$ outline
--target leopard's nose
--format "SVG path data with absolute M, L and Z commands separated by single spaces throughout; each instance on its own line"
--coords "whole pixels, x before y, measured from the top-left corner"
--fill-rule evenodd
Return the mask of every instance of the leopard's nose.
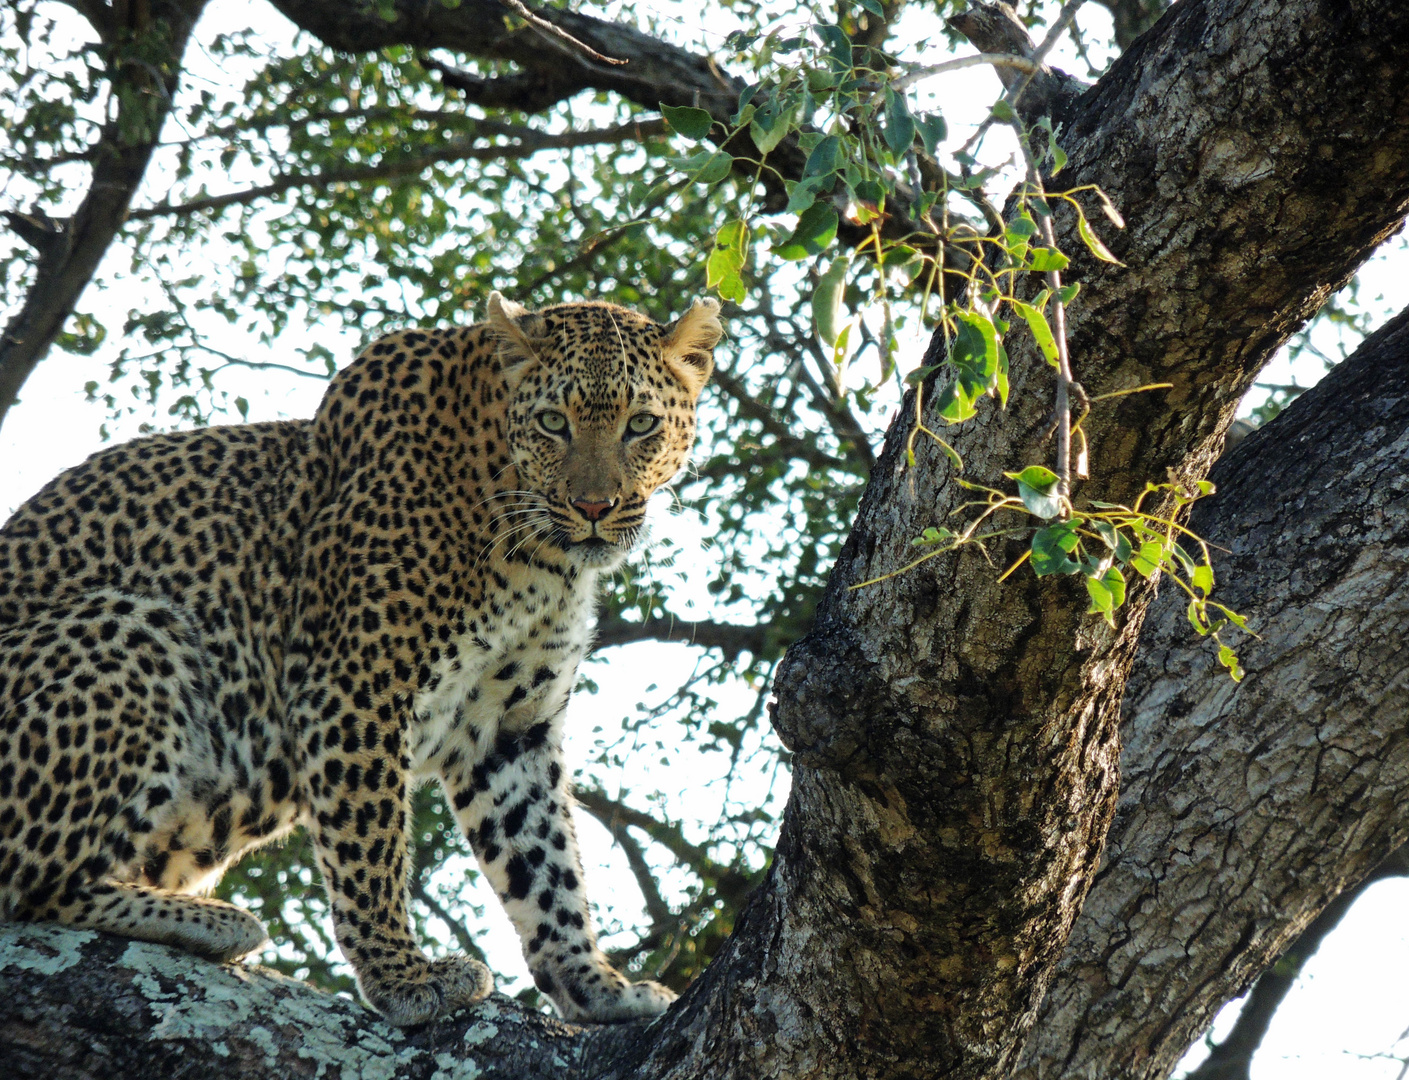
M 598 521 L 602 518 L 616 505 L 614 501 L 591 501 L 584 499 L 574 499 L 570 504 L 588 520 L 594 522 Z

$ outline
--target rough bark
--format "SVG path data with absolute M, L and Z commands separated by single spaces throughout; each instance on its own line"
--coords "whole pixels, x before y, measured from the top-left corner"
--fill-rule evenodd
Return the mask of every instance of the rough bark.
M 206 0 L 154 0 L 150 4 L 118 5 L 118 12 L 96 4 L 84 8 L 102 37 L 115 108 L 91 154 L 92 174 L 87 193 L 73 217 L 57 221 L 38 214 L 7 214 L 9 226 L 38 252 L 33 279 L 23 304 L 0 335 L 0 424 L 20 393 L 21 387 L 54 341 L 127 217 L 129 207 L 156 146 L 176 88 L 186 43 Z
M 1120 806 L 1107 843 L 1107 860 L 1089 896 L 1015 1076 L 1026 1078 L 1165 1077 L 1222 1004 L 1243 992 L 1335 895 L 1364 876 L 1409 836 L 1404 800 L 1409 793 L 1409 664 L 1403 651 L 1409 632 L 1409 327 L 1409 311 L 1399 315 L 1267 428 L 1248 437 L 1213 472 L 1220 494 L 1196 511 L 1192 526 L 1231 551 L 1219 561 L 1221 597 L 1250 618 L 1262 638 L 1245 648 L 1248 677 L 1236 687 L 1217 677 L 1211 656 L 1181 628 L 1183 604 L 1169 591 L 1153 607 L 1128 688 Z
M 1183 1080 L 1250 1080 L 1251 1064 L 1283 1000 L 1295 985 L 1306 962 L 1317 953 L 1323 941 L 1370 886 L 1389 877 L 1402 877 L 1409 873 L 1409 847 L 1400 847 L 1358 884 L 1339 895 L 1317 915 L 1289 948 L 1257 978 L 1232 1028 L 1197 1068 L 1187 1074 Z
M 558 1071 L 622 1077 L 996 1077 L 1008 1074 L 1090 884 L 1115 805 L 1118 703 L 1150 596 L 1135 591 L 1118 633 L 1085 619 L 1079 583 L 1012 576 L 1002 583 L 977 556 L 950 556 L 858 592 L 850 584 L 900 567 L 913 550 L 908 542 L 965 498 L 940 452 L 920 442 L 916 467 L 904 468 L 905 411 L 891 433 L 812 633 L 792 648 L 780 671 L 775 725 L 795 755 L 795 783 L 773 867 L 724 952 L 674 1009 L 650 1027 L 586 1033 Z M 1234 405 L 1263 361 L 1399 223 L 1409 199 L 1409 105 L 1397 91 L 1396 73 L 1409 64 L 1409 13 L 1397 1 L 1185 0 L 1075 105 L 1063 184 L 1100 183 L 1131 224 L 1113 246 L 1128 265 L 1116 270 L 1077 260 L 1085 303 L 1072 314 L 1072 343 L 1078 374 L 1092 395 L 1167 380 L 1174 390 L 1122 398 L 1086 423 L 1099 476 L 1080 495 L 1124 501 L 1149 478 L 1197 479 L 1216 455 Z M 1035 352 L 1012 340 L 1014 401 L 1006 417 L 986 411 L 956 440 L 973 480 L 995 482 L 1002 470 L 1041 460 L 1047 369 Z M 1356 755 L 1320 745 L 1314 785 L 1272 787 L 1256 809 L 1308 799 L 1313 815 L 1338 779 L 1360 795 L 1350 808 L 1368 814 L 1400 783 L 1388 768 L 1355 775 Z M 1136 1019 L 1146 1025 L 1118 1048 L 1138 1076 L 1201 1021 L 1203 983 L 1178 985 Z M 1228 942 L 1224 906 L 1209 902 L 1206 925 L 1173 919 L 1152 941 L 1207 932 L 1224 984 L 1246 978 L 1237 941 L 1287 943 L 1269 908 L 1247 916 Z M 1316 883 L 1258 848 L 1268 898 L 1298 900 L 1297 880 L 1323 901 L 1375 847 L 1351 827 L 1335 877 Z M 1351 638 L 1342 653 L 1305 659 L 1332 664 L 1302 682 L 1302 691 L 1328 693 L 1344 656 L 1373 664 L 1380 642 Z M 1161 804 L 1137 806 L 1126 846 L 1174 816 Z M 1227 736 L 1256 780 L 1263 754 L 1236 729 Z M 1231 827 L 1215 804 L 1194 802 L 1206 834 Z M 1165 789 L 1137 775 L 1134 786 L 1161 800 Z M 1324 840 L 1335 822 L 1312 817 L 1307 826 Z M 1061 216 L 1067 249 L 1078 248 L 1070 218 Z M 1215 743 L 1203 755 L 1245 764 Z M 1136 723 L 1154 741 L 1164 728 Z M 1248 649 L 1249 669 L 1269 657 Z M 994 550 L 1007 563 L 1019 550 Z
M 908 541 L 966 499 L 939 451 L 920 442 L 918 468 L 904 469 L 901 443 L 909 425 L 902 409 L 811 634 L 792 647 L 778 675 L 776 727 L 796 756 L 795 784 L 770 878 L 741 919 L 733 942 L 662 1025 L 642 1076 L 1003 1076 L 1083 899 L 1114 804 L 1117 706 L 1146 598 L 1138 595 L 1118 635 L 1083 620 L 1079 584 L 1014 576 L 1000 584 L 979 557 L 948 557 L 856 593 L 848 585 L 898 568 L 913 554 Z M 1409 16 L 1399 4 L 1185 3 L 1138 43 L 1075 108 L 1063 184 L 1100 183 L 1131 222 L 1114 246 L 1126 269 L 1077 266 L 1091 293 L 1071 321 L 1077 373 L 1093 395 L 1168 380 L 1171 392 L 1128 396 L 1087 423 L 1099 478 L 1081 494 L 1125 502 L 1150 478 L 1200 478 L 1216 455 L 1235 404 L 1270 351 L 1316 309 L 1402 217 L 1409 194 L 1409 119 L 1392 75 L 1409 57 Z M 1004 418 L 983 414 L 955 443 L 978 483 L 1045 456 L 1036 438 L 1047 422 L 1046 367 L 1024 352 L 1014 354 L 1014 404 Z M 997 552 L 999 566 L 1016 558 L 1017 545 Z

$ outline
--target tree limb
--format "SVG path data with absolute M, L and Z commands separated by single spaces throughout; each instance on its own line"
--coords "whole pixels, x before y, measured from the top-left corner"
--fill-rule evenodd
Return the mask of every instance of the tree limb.
M 1306 928 L 1292 946 L 1258 977 L 1232 1028 L 1197 1068 L 1186 1074 L 1183 1080 L 1249 1080 L 1252 1060 L 1282 1002 L 1296 983 L 1305 964 L 1318 950 L 1325 937 L 1338 926 L 1344 916 L 1370 886 L 1387 878 L 1409 875 L 1409 848 L 1401 847 L 1356 885 L 1337 896 Z
M 735 661 L 743 651 L 757 656 L 785 646 L 788 639 L 778 637 L 768 628 L 758 625 L 742 625 L 705 621 L 687 621 L 653 616 L 640 621 L 629 621 L 615 615 L 604 614 L 598 620 L 595 644 L 597 649 L 649 640 L 682 643 L 720 649 L 728 660 Z
M 129 205 L 144 175 L 172 101 L 187 40 L 206 0 L 155 0 L 141 8 L 145 22 L 140 29 L 146 48 L 166 47 L 159 69 L 148 62 L 128 62 L 122 52 L 128 45 L 109 42 L 108 73 L 117 107 L 93 149 L 91 181 L 86 195 L 62 231 L 41 238 L 41 229 L 18 226 L 28 243 L 40 239 L 39 255 L 24 302 L 0 335 L 0 426 L 27 379 L 52 344 L 126 219 Z
M 179 216 L 236 205 L 244 205 L 297 188 L 325 188 L 335 184 L 372 182 L 417 175 L 434 164 L 460 160 L 499 160 L 525 158 L 542 151 L 632 140 L 641 141 L 664 134 L 666 129 L 662 120 L 647 120 L 600 129 L 552 134 L 523 129 L 517 144 L 470 145 L 475 136 L 455 139 L 443 147 L 412 157 L 387 160 L 371 165 L 354 166 L 317 173 L 287 173 L 268 184 L 238 192 L 201 198 L 178 204 L 160 204 L 135 210 L 130 215 L 133 219 Z
M 1267 426 L 1247 436 L 1213 471 L 1219 494 L 1197 506 L 1189 527 L 1227 551 L 1218 558 L 1218 599 L 1246 615 L 1261 638 L 1240 647 L 1249 675 L 1235 688 L 1217 676 L 1212 654 L 1180 627 L 1185 606 L 1171 589 L 1155 603 L 1128 686 L 1123 723 L 1122 792 L 1104 863 L 1060 963 L 1014 1077 L 1024 1080 L 1118 1076 L 1132 1080 L 1163 1080 L 1224 1003 L 1244 992 L 1261 971 L 1286 952 L 1331 900 L 1363 878 L 1409 838 L 1403 807 L 1409 794 L 1409 687 L 1403 642 L 1409 639 L 1409 450 L 1409 316 L 1399 314 Z

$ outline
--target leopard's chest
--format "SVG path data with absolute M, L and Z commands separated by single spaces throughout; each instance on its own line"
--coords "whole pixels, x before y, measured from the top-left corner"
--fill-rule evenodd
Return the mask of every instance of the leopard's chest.
M 489 593 L 478 609 L 467 617 L 465 629 L 432 667 L 432 678 L 413 700 L 414 718 L 410 739 L 413 772 L 423 776 L 434 775 L 452 750 L 462 759 L 477 760 L 489 751 L 500 732 L 520 730 L 545 719 L 556 719 L 566 705 L 578 664 L 587 648 L 594 581 L 520 577 L 509 586 Z

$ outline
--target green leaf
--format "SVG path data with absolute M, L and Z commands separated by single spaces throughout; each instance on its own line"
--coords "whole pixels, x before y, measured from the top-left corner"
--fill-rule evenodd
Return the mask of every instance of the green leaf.
M 800 215 L 799 222 L 793 233 L 775 252 L 779 258 L 792 261 L 819 254 L 827 248 L 835 238 L 839 220 L 836 211 L 828 204 L 817 202 Z
M 1186 551 L 1177 543 L 1167 544 L 1167 552 L 1173 556 L 1173 561 L 1178 563 L 1186 575 L 1192 577 L 1196 564 Z
M 1193 587 L 1201 591 L 1206 595 L 1212 591 L 1214 586 L 1214 575 L 1210 565 L 1198 565 L 1194 570 L 1191 576 L 1191 583 Z
M 1069 265 L 1070 261 L 1066 255 L 1054 248 L 1036 247 L 1031 250 L 1029 268 L 1033 272 L 1061 271 Z
M 1058 367 L 1058 347 L 1045 314 L 1037 307 L 1012 299 L 1009 303 L 1026 321 L 1035 342 L 1051 366 Z
M 1206 620 L 1206 613 L 1202 604 L 1197 600 L 1191 600 L 1186 611 L 1187 619 L 1200 636 L 1206 636 L 1212 629 Z
M 941 417 L 949 424 L 961 423 L 975 415 L 974 402 L 983 395 L 998 392 L 999 376 L 999 352 L 995 328 L 991 320 L 973 313 L 962 313 L 957 316 L 958 328 L 949 350 L 948 364 L 954 369 L 955 379 L 941 391 L 935 403 Z
M 1096 235 L 1089 225 L 1083 212 L 1078 208 L 1078 229 L 1081 237 L 1093 255 L 1102 260 L 1120 266 L 1125 265 L 1116 258 Z
M 1219 662 L 1229 670 L 1230 677 L 1236 682 L 1240 682 L 1246 673 L 1242 667 L 1235 652 L 1229 646 L 1221 644 L 1218 651 Z
M 716 233 L 715 242 L 718 247 L 729 248 L 738 252 L 742 255 L 746 252 L 750 236 L 750 230 L 748 225 L 743 219 L 733 219 L 722 226 Z
M 699 171 L 691 178 L 694 182 L 709 185 L 716 183 L 725 178 L 729 173 L 733 164 L 733 157 L 724 151 L 716 151 Z
M 736 125 L 747 123 L 749 118 L 758 110 L 749 108 L 753 98 L 761 88 L 762 84 L 753 84 L 745 89 L 740 95 L 737 111 L 730 118 L 730 123 Z M 726 39 L 726 48 L 730 40 Z
M 956 534 L 947 528 L 930 526 L 926 528 L 920 537 L 911 541 L 912 546 L 933 546 L 952 541 Z
M 927 154 L 933 156 L 937 147 L 947 136 L 947 125 L 941 114 L 922 114 L 915 118 L 915 123 L 925 147 Z
M 1085 578 L 1085 583 L 1092 602 L 1087 613 L 1101 614 L 1109 625 L 1115 627 L 1114 611 L 1124 604 L 1126 593 L 1126 586 L 1123 576 L 1117 568 L 1109 567 L 1099 574 L 1088 574 Z
M 1064 306 L 1068 306 L 1074 301 L 1080 290 L 1081 284 L 1078 282 L 1064 285 L 1058 290 L 1057 295 L 1060 301 Z
M 815 328 L 819 337 L 829 349 L 837 343 L 841 319 L 845 281 L 851 262 L 850 256 L 844 255 L 836 258 L 821 276 L 814 290 L 811 303 Z
M 1031 560 L 1034 571 L 1039 577 L 1054 574 L 1074 573 L 1080 571 L 1080 563 L 1068 554 L 1076 549 L 1079 543 L 1074 519 L 1066 522 L 1060 522 L 1040 530 L 1033 536 L 1031 544 Z
M 916 133 L 916 125 L 904 94 L 898 94 L 888 86 L 885 93 L 885 124 L 883 134 L 886 143 L 893 152 L 899 156 L 912 147 Z
M 248 417 L 249 404 L 246 398 L 241 396 L 235 398 L 233 403 L 236 409 L 239 413 L 242 419 L 247 421 Z
M 839 25 L 823 24 L 815 28 L 835 66 L 841 70 L 848 70 L 852 65 L 852 46 L 849 37 Z
M 1124 576 L 1118 568 L 1110 567 L 1105 572 L 1102 579 L 1106 587 L 1111 593 L 1113 597 L 1113 607 L 1117 609 L 1125 603 L 1126 593 L 1126 584 Z
M 935 405 L 941 417 L 950 425 L 964 422 L 976 415 L 975 401 L 977 396 L 967 393 L 957 378 L 941 390 L 935 401 Z
M 1139 552 L 1131 557 L 1128 564 L 1143 577 L 1147 579 L 1151 578 L 1160 568 L 1165 556 L 1164 545 L 1158 541 L 1148 541 L 1141 544 Z
M 815 204 L 817 195 L 834 185 L 834 176 L 816 177 L 798 182 L 793 186 L 788 204 L 786 208 L 787 212 L 800 214 Z
M 1017 473 L 1009 472 L 1003 474 L 1017 482 L 1020 496 L 1027 510 L 1036 516 L 1047 519 L 1058 516 L 1062 509 L 1062 501 L 1057 491 L 1059 479 L 1055 473 L 1045 467 L 1032 465 Z
M 813 177 L 824 177 L 836 172 L 841 144 L 840 136 L 828 135 L 818 142 L 809 155 L 802 174 L 804 180 Z
M 746 263 L 750 231 L 746 222 L 740 219 L 734 219 L 722 226 L 716 233 L 715 246 L 707 262 L 707 286 L 716 288 L 721 298 L 741 303 L 746 295 L 741 273 Z
M 885 14 L 883 7 L 878 0 L 861 0 L 861 6 L 867 11 L 879 17 L 884 18 Z
M 992 117 L 1000 122 L 1011 123 L 1017 120 L 1017 115 L 1012 105 L 1005 98 L 997 101 L 993 106 L 991 112 Z
M 1007 225 L 1006 232 L 1009 237 L 1024 239 L 1028 239 L 1037 234 L 1038 228 L 1031 216 L 1024 212 Z
M 1084 579 L 1091 601 L 1088 613 L 1098 613 L 1104 615 L 1107 621 L 1114 625 L 1113 615 L 1114 597 L 1100 578 L 1088 575 Z
M 778 109 L 775 104 L 770 103 L 755 114 L 749 128 L 751 137 L 761 154 L 770 153 L 786 135 L 791 127 L 791 115 Z
M 707 262 L 707 286 L 716 289 L 722 299 L 732 300 L 736 303 L 742 303 L 745 297 L 745 289 L 741 275 L 743 260 L 736 251 L 726 248 L 716 247 L 711 253 Z
M 661 104 L 661 112 L 666 122 L 673 130 L 691 140 L 698 141 L 706 137 L 713 123 L 713 117 L 705 110 L 687 106 L 668 106 Z

